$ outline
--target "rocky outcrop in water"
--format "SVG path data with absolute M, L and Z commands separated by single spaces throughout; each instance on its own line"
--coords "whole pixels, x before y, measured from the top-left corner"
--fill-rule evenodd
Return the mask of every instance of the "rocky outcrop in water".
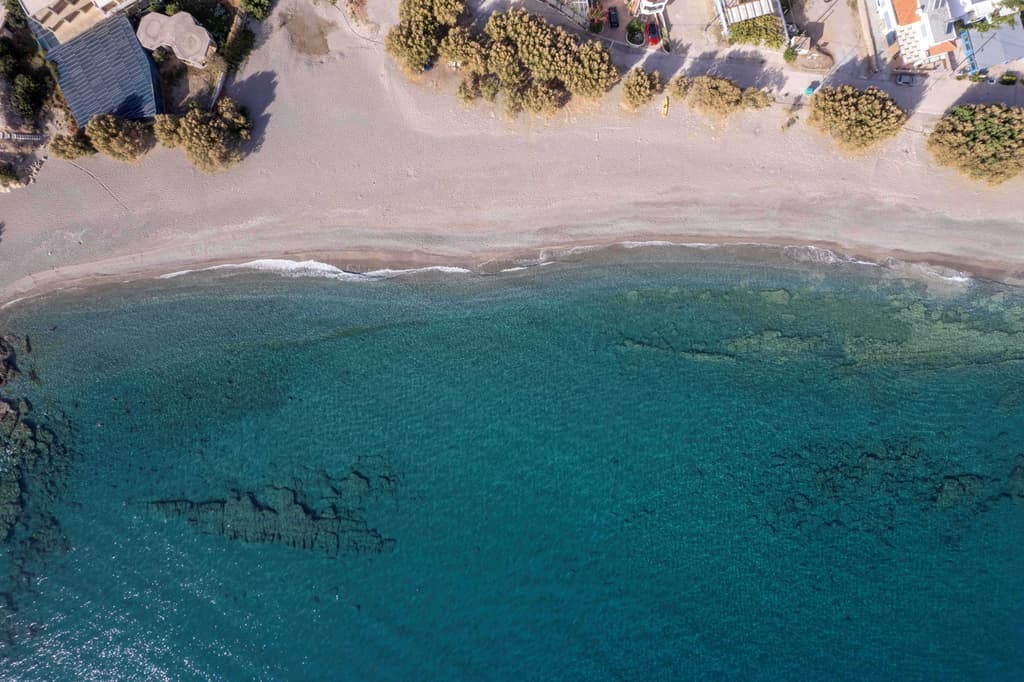
M 68 452 L 52 430 L 35 422 L 30 416 L 32 408 L 26 400 L 13 401 L 0 398 L 0 542 L 8 540 L 16 524 L 21 521 L 31 494 L 43 506 L 48 506 L 57 496 L 61 488 L 61 481 L 70 463 Z
M 15 628 L 16 594 L 31 589 L 36 577 L 44 570 L 48 557 L 55 552 L 67 552 L 68 544 L 51 510 L 63 492 L 71 463 L 71 454 L 65 444 L 64 436 L 69 427 L 65 416 L 52 405 L 38 412 L 26 399 L 14 399 L 0 394 L 0 546 L 8 560 L 5 565 L 10 572 L 4 586 L 12 591 L 0 593 L 0 659 L 5 648 L 13 642 L 16 634 L 24 635 L 25 624 Z M 27 357 L 31 352 L 30 340 L 7 336 L 0 339 L 0 388 L 9 390 L 19 373 L 16 352 L 23 351 Z M 30 367 L 27 375 L 35 376 Z
M 996 504 L 1009 499 L 1024 501 L 1024 455 L 1016 457 L 1015 465 L 1005 475 L 949 470 L 954 465 L 945 454 L 930 453 L 915 442 L 894 440 L 867 447 L 846 443 L 823 443 L 776 453 L 765 468 L 756 488 L 753 504 L 758 507 L 760 520 L 777 532 L 819 533 L 824 529 L 840 529 L 872 535 L 884 541 L 908 523 L 928 519 L 927 528 L 938 531 L 946 541 L 955 541 L 982 514 Z M 993 467 L 1000 467 L 994 458 Z
M 16 354 L 14 346 L 10 339 L 4 338 L 0 338 L 0 386 L 3 386 L 6 382 L 15 378 L 17 374 Z
M 181 518 L 198 531 L 248 543 L 278 544 L 328 555 L 379 553 L 391 551 L 396 543 L 368 525 L 365 515 L 367 503 L 395 496 L 398 478 L 386 470 L 369 472 L 363 466 L 352 468 L 345 476 L 333 477 L 323 471 L 314 481 L 297 480 L 286 486 L 269 485 L 255 490 L 229 490 L 222 498 L 201 500 L 183 499 L 166 499 L 149 502 L 150 508 L 168 516 Z

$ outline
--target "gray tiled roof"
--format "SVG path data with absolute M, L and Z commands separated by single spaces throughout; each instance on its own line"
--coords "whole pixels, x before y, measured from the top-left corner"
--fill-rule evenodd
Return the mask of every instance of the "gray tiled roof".
M 50 50 L 46 57 L 57 64 L 59 84 L 77 123 L 83 127 L 95 115 L 107 113 L 130 119 L 149 118 L 160 112 L 157 76 L 152 62 L 139 43 L 131 24 L 125 16 L 118 14 L 69 41 Z
M 1024 33 L 1019 14 L 1014 19 L 1014 23 L 1010 26 L 1003 26 L 984 33 L 971 29 L 970 36 L 978 66 L 985 68 L 1024 58 Z

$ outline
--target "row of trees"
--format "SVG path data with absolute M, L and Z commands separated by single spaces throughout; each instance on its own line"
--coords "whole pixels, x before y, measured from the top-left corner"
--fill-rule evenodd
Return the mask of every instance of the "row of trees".
M 998 184 L 1024 173 L 1024 109 L 1000 104 L 956 105 L 939 121 L 927 139 L 926 145 L 934 160 L 940 165 L 953 168 L 972 178 Z M 896 135 L 908 117 L 887 94 L 876 88 L 860 90 L 848 85 L 822 88 L 812 97 L 809 122 L 833 137 L 840 148 L 855 151 L 866 150 Z
M 715 118 L 723 118 L 744 109 L 756 109 L 769 107 L 772 101 L 767 93 L 758 88 L 741 88 L 731 80 L 716 76 L 706 75 L 693 78 L 679 75 L 668 83 L 667 88 L 670 96 L 678 100 L 684 101 L 704 115 Z M 665 88 L 658 72 L 647 72 L 639 66 L 629 72 L 623 79 L 623 102 L 626 107 L 635 111 L 646 105 Z
M 581 44 L 564 30 L 521 9 L 491 15 L 481 35 L 459 24 L 467 12 L 462 0 L 402 0 L 399 9 L 400 22 L 387 34 L 386 49 L 408 73 L 419 73 L 439 60 L 458 66 L 465 76 L 456 93 L 466 103 L 481 98 L 492 102 L 500 95 L 509 114 L 524 110 L 542 114 L 553 113 L 573 96 L 600 97 L 620 79 L 607 50 L 595 40 Z M 940 122 L 928 139 L 928 148 L 938 163 L 956 168 L 972 177 L 998 183 L 1024 172 L 1024 109 L 996 105 L 956 106 Z M 898 134 L 908 117 L 886 92 L 874 87 L 861 90 L 849 85 L 822 88 L 811 97 L 808 123 L 832 137 L 840 149 L 863 152 Z M 622 94 L 624 106 L 638 111 L 664 90 L 707 116 L 721 118 L 742 110 L 770 106 L 771 98 L 760 88 L 741 88 L 731 80 L 717 76 L 677 77 L 665 84 L 659 73 L 636 67 L 624 76 Z M 782 34 L 777 17 L 771 16 L 732 25 L 729 40 L 775 47 Z
M 221 98 L 210 112 L 193 105 L 183 116 L 158 115 L 152 124 L 140 121 L 125 120 L 109 114 L 94 116 L 81 133 L 55 136 L 50 145 L 51 152 L 59 158 L 74 159 L 100 152 L 117 160 L 130 163 L 140 160 L 157 142 L 168 148 L 182 148 L 191 163 L 208 174 L 227 169 L 242 159 L 242 143 L 251 137 L 252 123 L 246 113 L 230 98 Z

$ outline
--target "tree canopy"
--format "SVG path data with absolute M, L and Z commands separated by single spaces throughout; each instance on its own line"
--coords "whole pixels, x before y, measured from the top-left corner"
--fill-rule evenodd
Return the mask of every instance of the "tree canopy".
M 906 113 L 883 91 L 872 86 L 862 91 L 848 84 L 837 87 L 823 87 L 811 97 L 808 122 L 833 137 L 840 148 L 855 151 L 861 151 L 897 134 L 906 120 Z
M 1024 109 L 997 104 L 957 106 L 953 108 L 940 120 L 927 140 L 927 147 L 936 161 L 941 165 L 955 168 L 969 177 L 997 184 L 1015 177 L 1024 171 Z
M 109 114 L 93 116 L 86 126 L 86 133 L 93 147 L 98 151 L 120 161 L 133 162 L 142 158 L 152 145 L 152 133 L 149 126 L 139 121 L 125 120 Z

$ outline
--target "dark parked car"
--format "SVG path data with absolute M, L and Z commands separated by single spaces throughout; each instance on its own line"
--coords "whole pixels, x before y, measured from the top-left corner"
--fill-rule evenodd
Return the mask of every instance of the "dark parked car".
M 660 33 L 657 24 L 653 22 L 647 24 L 647 31 L 648 41 L 650 46 L 656 46 L 660 41 Z
M 607 12 L 607 16 L 610 27 L 614 29 L 619 27 L 619 15 L 617 7 L 610 7 Z

